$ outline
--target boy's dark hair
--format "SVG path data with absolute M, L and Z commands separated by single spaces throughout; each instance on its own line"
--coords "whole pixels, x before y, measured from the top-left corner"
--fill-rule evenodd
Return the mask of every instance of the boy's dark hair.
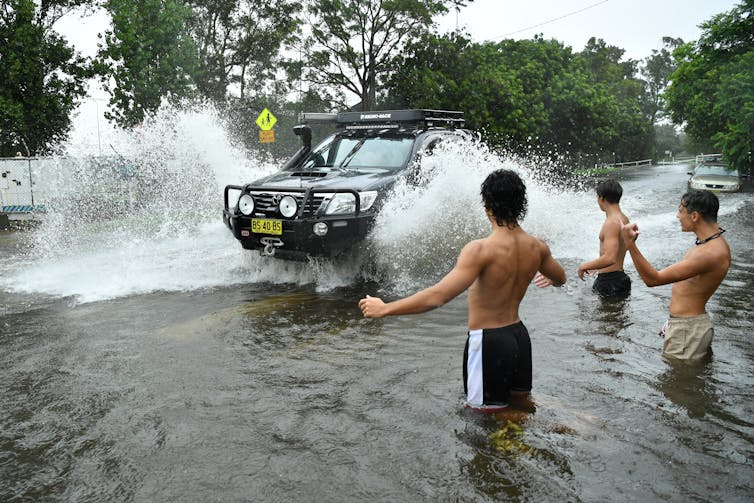
M 690 190 L 682 196 L 680 204 L 690 213 L 695 211 L 699 213 L 705 222 L 713 223 L 717 223 L 717 215 L 719 208 L 719 201 L 716 195 L 712 192 L 700 190 Z
M 599 182 L 596 187 L 596 192 L 599 197 L 601 197 L 611 204 L 619 204 L 623 190 L 621 184 L 614 180 L 610 179 L 608 180 L 604 180 Z
M 526 188 L 522 180 L 513 170 L 499 169 L 489 174 L 481 186 L 481 193 L 485 209 L 489 210 L 498 225 L 502 226 L 515 227 L 525 215 L 527 210 L 527 203 Z

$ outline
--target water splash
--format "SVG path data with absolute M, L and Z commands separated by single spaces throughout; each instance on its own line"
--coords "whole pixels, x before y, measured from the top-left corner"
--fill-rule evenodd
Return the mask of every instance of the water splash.
M 361 252 L 334 262 L 320 258 L 301 263 L 270 259 L 242 249 L 221 222 L 224 185 L 246 183 L 277 170 L 282 163 L 237 148 L 229 142 L 217 114 L 212 110 L 177 110 L 167 106 L 135 131 L 112 130 L 105 139 L 109 155 L 94 157 L 91 145 L 75 137 L 41 180 L 38 192 L 46 197 L 50 211 L 37 230 L 30 233 L 22 268 L 6 266 L 0 284 L 5 290 L 75 297 L 80 303 L 156 291 L 179 291 L 242 283 L 274 283 L 315 284 L 318 290 L 327 290 L 373 279 L 389 290 L 408 291 L 431 283 L 451 268 L 464 243 L 487 235 L 491 228 L 481 205 L 480 184 L 493 169 L 506 168 L 516 170 L 526 182 L 530 209 L 522 225 L 529 232 L 548 241 L 556 258 L 576 261 L 595 255 L 601 220 L 593 194 L 579 187 L 564 189 L 555 166 L 534 157 L 523 159 L 497 152 L 476 141 L 440 146 L 423 161 L 419 177 L 425 181 L 419 185 L 400 181 L 384 205 L 373 230 Z M 656 216 L 658 223 L 668 220 L 666 213 Z
M 427 182 L 420 185 L 411 184 L 404 181 L 397 183 L 393 194 L 380 213 L 371 240 L 376 265 L 398 290 L 404 291 L 437 279 L 439 273 L 447 272 L 453 265 L 462 247 L 471 240 L 487 237 L 492 227 L 484 211 L 480 190 L 481 184 L 489 173 L 500 168 L 513 170 L 521 176 L 527 187 L 529 210 L 522 223 L 524 229 L 548 242 L 559 257 L 581 257 L 586 252 L 583 239 L 573 240 L 572 219 L 589 216 L 594 221 L 594 198 L 579 187 L 565 191 L 560 180 L 542 181 L 547 172 L 547 161 L 536 163 L 531 159 L 524 161 L 517 157 L 491 151 L 486 145 L 476 142 L 444 144 L 436 149 L 431 157 L 424 159 L 419 177 Z M 596 236 L 599 231 L 599 222 L 595 221 L 594 228 L 587 231 Z M 554 171 L 548 171 L 552 177 L 557 176 Z
M 160 290 L 187 290 L 244 281 L 245 277 L 236 270 L 244 255 L 221 221 L 223 190 L 225 184 L 236 184 L 266 175 L 277 169 L 277 164 L 268 159 L 241 151 L 230 144 L 214 110 L 177 110 L 167 106 L 135 131 L 113 130 L 106 139 L 110 152 L 107 156 L 92 155 L 92 148 L 75 139 L 40 178 L 37 193 L 46 200 L 49 211 L 39 227 L 27 236 L 26 251 L 21 259 L 23 267 L 12 267 L 2 280 L 2 286 L 11 291 L 73 296 L 84 302 Z

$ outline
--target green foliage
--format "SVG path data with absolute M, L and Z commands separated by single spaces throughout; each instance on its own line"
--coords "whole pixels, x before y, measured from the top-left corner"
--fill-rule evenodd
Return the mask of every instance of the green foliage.
M 675 158 L 684 155 L 684 140 L 683 136 L 678 134 L 675 127 L 671 124 L 655 124 L 655 135 L 654 150 L 652 158 L 657 159 L 668 159 L 668 155 L 664 152 L 670 151 Z
M 694 143 L 706 151 L 719 150 L 727 160 L 740 170 L 751 172 L 754 161 L 754 47 L 754 0 L 744 0 L 729 12 L 719 14 L 701 25 L 703 34 L 695 44 L 684 44 L 673 53 L 679 67 L 671 76 L 671 83 L 666 93 L 667 106 L 674 122 L 678 124 L 686 124 L 686 132 Z
M 113 28 L 104 35 L 105 46 L 100 49 L 98 56 L 98 67 L 104 87 L 110 94 L 111 111 L 106 113 L 106 117 L 123 127 L 132 127 L 142 122 L 145 116 L 157 110 L 164 98 L 173 103 L 194 96 L 194 81 L 198 63 L 196 47 L 187 30 L 187 24 L 192 12 L 178 0 L 107 0 L 103 5 L 111 13 Z
M 751 173 L 754 166 L 754 49 L 744 54 L 733 58 L 726 68 L 726 72 L 722 75 L 715 98 L 714 113 L 727 118 L 724 128 L 713 135 L 712 139 L 719 148 L 729 162 L 747 173 Z
M 299 139 L 290 133 L 300 111 L 343 110 L 346 93 L 358 95 L 364 108 L 373 108 L 379 83 L 384 85 L 377 98 L 380 108 L 443 108 L 464 110 L 469 127 L 480 131 L 490 143 L 526 154 L 533 149 L 562 157 L 565 153 L 582 165 L 640 159 L 680 150 L 675 130 L 653 125 L 662 115 L 664 97 L 674 122 L 686 124 L 690 140 L 704 151 L 719 150 L 740 167 L 751 166 L 754 134 L 754 0 L 743 0 L 740 6 L 703 24 L 703 37 L 693 45 L 665 37 L 664 47 L 643 61 L 639 80 L 636 61 L 624 59 L 624 50 L 593 37 L 578 54 L 558 41 L 541 38 L 476 44 L 463 34 L 431 35 L 434 17 L 471 0 L 237 0 L 104 0 L 102 4 L 112 16 L 112 28 L 104 34 L 95 67 L 111 97 L 108 117 L 124 127 L 137 125 L 164 102 L 198 98 L 211 101 L 224 112 L 232 135 L 247 146 L 260 147 L 254 118 L 267 106 L 278 118 L 275 144 L 262 146 L 273 156 L 283 156 L 298 148 Z M 16 151 L 42 153 L 65 138 L 76 102 L 84 93 L 84 80 L 91 72 L 86 61 L 77 56 L 49 27 L 72 7 L 96 5 L 94 0 L 2 0 L 0 10 L 0 155 L 13 155 Z M 311 38 L 302 40 L 302 8 L 309 15 Z M 299 42 L 297 58 L 287 60 L 285 50 Z M 294 81 L 300 85 L 298 101 L 290 101 Z
M 367 111 L 373 107 L 377 78 L 387 70 L 390 59 L 401 50 L 405 43 L 420 36 L 433 24 L 433 16 L 447 12 L 449 6 L 461 6 L 468 2 L 461 0 L 311 0 L 308 10 L 313 19 L 311 24 L 312 38 L 307 46 L 310 69 L 307 73 L 307 77 L 312 85 L 339 88 L 357 95 L 361 100 L 362 108 Z
M 643 105 L 645 112 L 649 117 L 654 125 L 658 119 L 663 118 L 663 111 L 665 107 L 664 93 L 669 83 L 669 77 L 677 67 L 677 64 L 673 58 L 672 51 L 684 44 L 683 40 L 679 38 L 663 37 L 663 47 L 660 51 L 652 50 L 652 54 L 645 59 L 641 68 L 641 73 L 645 80 L 647 94 L 646 95 L 647 100 Z
M 633 60 L 622 61 L 624 50 L 614 46 L 607 45 L 603 40 L 592 37 L 579 56 L 595 89 L 601 89 L 607 98 L 603 110 L 609 112 L 608 116 L 602 117 L 609 122 L 603 126 L 601 121 L 597 123 L 602 134 L 596 138 L 595 147 L 600 148 L 606 153 L 612 151 L 614 161 L 628 161 L 648 158 L 651 154 L 654 131 L 652 125 L 654 120 L 644 113 L 641 104 L 648 102 L 643 82 L 636 78 L 637 62 Z
M 18 152 L 28 155 L 36 155 L 48 152 L 67 137 L 71 122 L 70 115 L 77 105 L 77 100 L 86 94 L 84 82 L 89 74 L 87 61 L 74 53 L 65 41 L 48 28 L 51 22 L 48 16 L 73 2 L 42 2 L 43 6 L 38 11 L 33 0 L 14 0 L 0 3 L 0 95 L 0 156 L 10 156 Z
M 575 54 L 560 42 L 536 37 L 532 40 L 505 40 L 499 43 L 474 44 L 460 33 L 441 37 L 426 35 L 414 43 L 409 44 L 404 52 L 396 57 L 392 65 L 396 70 L 387 79 L 383 104 L 389 107 L 444 108 L 464 110 L 469 127 L 483 132 L 487 141 L 514 151 L 526 151 L 534 145 L 541 152 L 570 157 L 584 164 L 594 164 L 594 155 L 610 161 L 638 159 L 645 155 L 652 138 L 651 124 L 641 111 L 637 100 L 644 93 L 642 82 L 632 78 L 635 68 L 634 62 L 620 62 L 623 51 L 593 40 L 584 53 Z
M 196 76 L 196 83 L 200 94 L 218 104 L 225 100 L 231 86 L 238 90 L 237 94 L 242 98 L 250 92 L 264 94 L 268 83 L 276 80 L 276 70 L 285 63 L 281 50 L 285 44 L 294 42 L 300 30 L 301 22 L 297 15 L 300 9 L 300 3 L 288 0 L 277 0 L 273 2 L 266 0 L 193 0 L 189 2 L 192 12 L 190 19 L 190 30 L 197 47 L 200 66 Z
M 584 49 L 579 55 L 584 62 L 588 73 L 594 81 L 611 85 L 615 85 L 626 79 L 633 79 L 636 72 L 637 63 L 633 60 L 621 61 L 625 51 L 619 47 L 607 45 L 604 40 L 591 37 L 588 41 Z

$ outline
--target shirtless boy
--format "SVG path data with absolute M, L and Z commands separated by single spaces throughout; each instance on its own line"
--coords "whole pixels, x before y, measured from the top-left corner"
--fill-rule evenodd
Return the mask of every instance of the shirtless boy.
M 622 225 L 627 224 L 629 220 L 622 211 L 619 204 L 622 194 L 622 187 L 616 180 L 606 180 L 599 183 L 596 188 L 598 206 L 605 213 L 606 217 L 599 234 L 600 246 L 598 258 L 581 264 L 578 269 L 578 277 L 583 280 L 585 274 L 595 271 L 599 274 L 593 284 L 593 290 L 603 297 L 611 298 L 623 298 L 629 296 L 631 289 L 631 280 L 623 270 L 623 266 L 626 250 L 621 233 Z
M 663 355 L 683 360 L 697 360 L 703 358 L 708 352 L 715 332 L 706 310 L 706 303 L 719 286 L 727 274 L 731 260 L 730 247 L 722 235 L 725 231 L 717 225 L 718 199 L 712 192 L 691 190 L 682 196 L 677 215 L 683 232 L 694 232 L 696 236 L 696 245 L 688 251 L 682 260 L 659 271 L 655 270 L 643 256 L 635 244 L 640 232 L 636 223 L 622 225 L 622 234 L 635 266 L 645 284 L 650 287 L 673 283 L 669 305 L 670 317 L 661 331 L 664 336 Z
M 479 408 L 507 406 L 511 395 L 525 397 L 530 392 L 532 384 L 531 344 L 527 330 L 519 318 L 519 306 L 533 277 L 537 286 L 562 285 L 566 278 L 563 268 L 551 255 L 549 247 L 542 241 L 526 233 L 518 223 L 526 213 L 527 201 L 525 184 L 515 172 L 501 169 L 490 174 L 482 184 L 481 195 L 492 229 L 488 237 L 473 241 L 464 246 L 453 269 L 437 284 L 403 299 L 387 303 L 376 297 L 367 296 L 358 303 L 366 318 L 380 318 L 384 316 L 421 313 L 441 306 L 468 289 L 468 332 L 464 355 L 463 379 L 468 405 Z

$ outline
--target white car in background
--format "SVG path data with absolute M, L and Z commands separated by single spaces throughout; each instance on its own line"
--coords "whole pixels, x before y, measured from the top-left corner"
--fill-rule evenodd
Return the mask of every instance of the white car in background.
M 716 192 L 736 192 L 740 190 L 742 184 L 738 170 L 729 167 L 725 165 L 707 164 L 700 164 L 695 169 L 688 183 L 690 189 L 705 190 Z

